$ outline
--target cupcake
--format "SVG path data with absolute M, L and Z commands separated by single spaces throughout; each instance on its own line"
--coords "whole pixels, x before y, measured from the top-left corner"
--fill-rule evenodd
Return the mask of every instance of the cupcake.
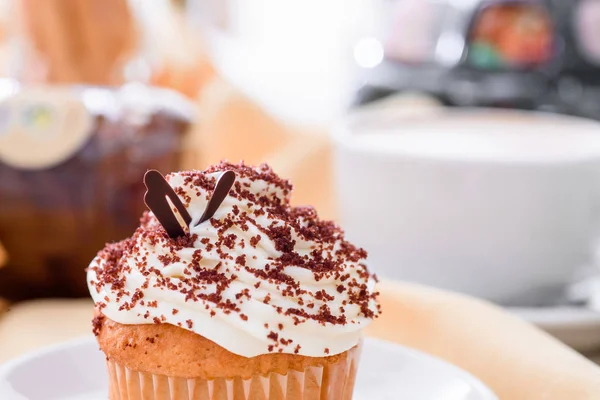
M 140 225 L 131 238 L 106 246 L 90 264 L 87 274 L 88 287 L 96 305 L 93 328 L 101 350 L 105 353 L 108 367 L 110 400 L 176 400 L 180 399 L 267 400 L 351 400 L 360 353 L 361 330 L 380 314 L 375 287 L 376 279 L 365 266 L 366 252 L 346 241 L 342 230 L 331 221 L 320 221 L 314 208 L 290 206 L 292 184 L 278 177 L 266 164 L 259 167 L 222 163 L 203 171 L 187 171 L 167 175 L 166 180 L 189 215 L 177 215 L 182 231 L 176 238 L 161 212 L 154 207 L 143 215 Z M 235 182 L 222 193 L 220 206 L 214 202 L 226 170 L 235 172 Z

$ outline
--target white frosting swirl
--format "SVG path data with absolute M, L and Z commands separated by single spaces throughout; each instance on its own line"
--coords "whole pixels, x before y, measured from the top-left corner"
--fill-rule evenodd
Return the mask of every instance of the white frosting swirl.
M 331 223 L 319 221 L 312 209 L 296 209 L 289 206 L 291 186 L 273 174 L 266 165 L 255 169 L 223 163 L 205 173 L 196 171 L 172 174 L 167 179 L 186 206 L 193 220 L 188 236 L 179 241 L 170 239 L 150 212 L 131 239 L 107 247 L 91 262 L 87 278 L 92 297 L 105 316 L 121 324 L 170 323 L 204 336 L 232 352 L 247 357 L 273 352 L 294 353 L 306 356 L 323 356 L 341 353 L 358 344 L 362 328 L 379 314 L 374 291 L 375 280 L 364 265 L 365 252 L 343 241 L 343 232 Z M 234 169 L 237 175 L 236 183 L 211 220 L 195 226 L 206 207 L 219 170 Z

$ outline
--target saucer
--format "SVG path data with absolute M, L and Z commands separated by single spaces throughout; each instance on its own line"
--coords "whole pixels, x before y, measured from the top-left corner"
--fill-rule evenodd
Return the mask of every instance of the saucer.
M 418 351 L 385 341 L 367 338 L 364 343 L 354 395 L 354 400 L 393 400 L 400 399 L 423 400 L 499 400 L 484 384 L 468 373 L 446 362 Z M 0 368 L 0 400 L 107 400 L 108 386 L 104 355 L 98 350 L 98 346 L 93 336 L 40 350 L 10 362 Z

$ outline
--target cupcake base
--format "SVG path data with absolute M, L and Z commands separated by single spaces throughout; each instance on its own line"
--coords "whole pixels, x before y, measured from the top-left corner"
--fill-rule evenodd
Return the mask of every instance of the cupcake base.
M 360 354 L 360 345 L 347 351 L 347 356 L 334 363 L 329 363 L 323 366 L 310 366 L 301 371 L 291 370 L 284 374 L 272 373 L 245 378 L 240 377 L 211 379 L 174 377 L 131 370 L 125 366 L 111 360 L 107 361 L 109 380 L 109 400 L 116 400 L 351 400 Z

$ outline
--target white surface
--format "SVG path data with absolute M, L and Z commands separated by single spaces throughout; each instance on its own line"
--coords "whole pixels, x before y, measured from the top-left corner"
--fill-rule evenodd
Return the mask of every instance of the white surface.
M 353 61 L 348 35 L 361 20 L 363 7 L 360 0 L 332 0 L 324 2 L 317 0 L 255 0 L 251 2 L 240 0 L 203 0 L 190 3 L 189 10 L 195 26 L 203 26 L 208 29 L 200 34 L 206 39 L 212 59 L 221 74 L 274 115 L 288 122 L 306 125 L 325 125 L 342 113 L 352 95 Z M 225 28 L 219 29 L 207 22 L 206 7 L 216 7 L 218 1 L 222 10 Z
M 395 400 L 399 399 L 424 400 L 497 400 L 495 396 L 480 382 L 465 372 L 444 362 L 419 352 L 390 343 L 372 339 L 365 339 L 364 347 L 354 400 Z M 0 400 L 105 400 L 107 396 L 107 381 L 103 356 L 99 350 L 94 338 L 91 337 L 42 350 L 14 361 L 0 368 Z
M 432 108 L 428 116 L 406 118 L 398 115 L 398 108 L 379 109 L 353 115 L 334 132 L 336 181 L 341 219 L 349 240 L 369 250 L 369 261 L 376 273 L 389 278 L 412 281 L 466 293 L 508 305 L 531 305 L 546 304 L 562 291 L 580 267 L 593 264 L 593 249 L 600 223 L 600 123 L 579 119 L 521 112 L 482 110 L 449 111 Z
M 517 307 L 507 309 L 511 312 L 544 330 L 570 347 L 585 354 L 595 352 L 600 350 L 600 312 L 582 307 L 559 307 L 537 308 L 522 308 Z

